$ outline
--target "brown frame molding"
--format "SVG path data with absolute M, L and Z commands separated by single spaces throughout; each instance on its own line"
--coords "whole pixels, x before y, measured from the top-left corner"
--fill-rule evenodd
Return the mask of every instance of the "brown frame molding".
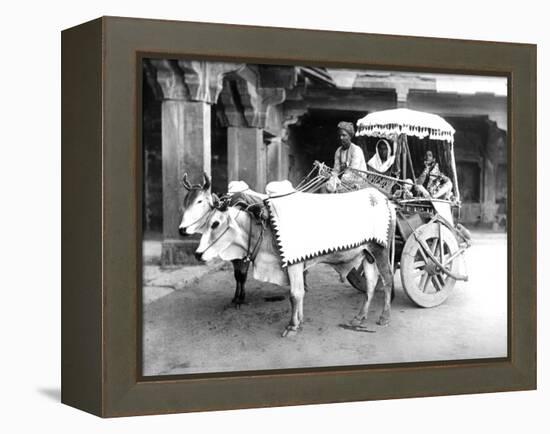
M 62 402 L 104 417 L 288 405 L 536 389 L 536 49 L 534 45 L 229 25 L 104 17 L 62 32 L 62 221 Z M 141 147 L 140 60 L 144 55 L 244 61 L 258 63 L 298 64 L 508 76 L 509 80 L 508 180 L 509 186 L 509 358 L 502 359 L 268 371 L 141 378 L 139 367 L 141 290 Z

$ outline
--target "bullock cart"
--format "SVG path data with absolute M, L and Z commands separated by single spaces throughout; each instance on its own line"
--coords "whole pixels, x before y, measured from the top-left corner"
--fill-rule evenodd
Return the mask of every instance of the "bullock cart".
M 357 138 L 384 139 L 393 143 L 394 163 L 389 175 L 365 171 L 354 171 L 364 184 L 377 187 L 391 198 L 396 206 L 397 222 L 394 254 L 399 260 L 394 263 L 400 272 L 403 289 L 412 302 L 422 307 L 433 307 L 442 304 L 450 294 L 457 281 L 467 281 L 464 253 L 470 245 L 469 232 L 457 222 L 460 210 L 460 195 L 454 153 L 454 128 L 442 118 L 436 115 L 407 109 L 395 109 L 371 113 L 357 122 Z M 423 165 L 426 153 L 431 153 L 439 168 L 434 174 L 429 173 Z M 427 194 L 421 183 L 430 183 L 434 190 Z M 436 191 L 440 185 L 440 190 L 448 190 L 441 192 Z
M 395 271 L 399 268 L 403 289 L 412 302 L 421 307 L 434 307 L 443 303 L 451 293 L 457 281 L 468 281 L 464 253 L 470 245 L 470 233 L 458 222 L 460 210 L 460 195 L 454 155 L 454 128 L 441 117 L 433 114 L 405 109 L 394 109 L 370 113 L 357 122 L 356 140 L 364 149 L 383 140 L 390 148 L 393 162 L 390 169 L 383 173 L 374 170 L 367 166 L 367 170 L 345 169 L 341 174 L 334 174 L 330 168 L 319 162 L 314 163 L 315 176 L 308 176 L 299 188 L 307 190 L 318 187 L 323 182 L 330 182 L 331 177 L 338 176 L 338 192 L 369 187 L 375 187 L 389 197 L 396 209 L 397 227 L 393 243 L 392 262 Z M 423 160 L 428 151 L 437 164 L 438 170 L 427 171 Z M 348 279 L 354 287 L 360 288 L 361 270 L 349 274 Z M 424 187 L 426 183 L 432 187 L 430 192 Z

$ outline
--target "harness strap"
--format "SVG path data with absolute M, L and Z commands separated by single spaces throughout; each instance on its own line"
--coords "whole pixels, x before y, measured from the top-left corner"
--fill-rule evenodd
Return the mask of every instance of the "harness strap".
M 249 272 L 248 271 L 250 264 L 254 262 L 257 256 L 260 247 L 263 240 L 265 227 L 263 223 L 260 223 L 261 229 L 260 234 L 253 247 L 252 246 L 252 233 L 253 217 L 249 214 L 250 223 L 249 228 L 249 233 L 247 247 L 247 251 L 246 255 L 243 259 L 246 265 L 246 269 L 245 272 Z M 230 225 L 227 226 L 214 241 L 203 250 L 202 255 L 209 249 L 213 247 L 225 234 L 230 228 Z M 209 217 L 216 208 L 212 208 L 212 210 L 203 216 L 202 215 L 201 219 L 208 215 Z M 200 222 L 200 219 L 196 220 Z M 239 214 L 241 211 L 239 209 Z
M 187 225 L 187 227 L 193 226 L 194 225 L 204 219 L 206 220 L 197 228 L 197 230 L 202 228 L 206 223 L 215 210 L 215 209 L 211 204 L 210 206 L 211 210 L 204 214 L 200 217 L 193 221 L 191 224 Z
M 200 253 L 203 254 L 209 249 L 215 245 L 221 238 L 230 228 L 229 224 L 216 239 L 205 249 Z
M 247 254 L 243 259 L 246 265 L 246 269 L 245 272 L 247 272 L 251 262 L 253 264 L 255 260 L 259 251 L 259 249 L 263 240 L 264 232 L 265 228 L 263 223 L 260 223 L 261 229 L 260 234 L 253 248 L 251 250 L 252 244 L 252 234 L 253 218 L 249 215 L 250 220 L 249 229 L 249 233 L 247 247 Z

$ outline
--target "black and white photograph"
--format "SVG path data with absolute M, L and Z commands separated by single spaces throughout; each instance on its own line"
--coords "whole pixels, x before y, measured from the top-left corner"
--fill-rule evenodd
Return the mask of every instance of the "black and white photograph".
M 156 376 L 506 358 L 508 353 L 507 186 L 508 77 L 382 70 L 364 70 L 311 66 L 254 64 L 190 59 L 143 57 L 141 96 L 143 272 L 142 346 L 143 376 Z
M 4 393 L 2 433 L 36 433 L 52 427 L 59 433 L 110 434 L 165 432 L 244 434 L 339 433 L 348 429 L 380 433 L 433 434 L 535 434 L 547 431 L 550 378 L 546 371 L 550 325 L 547 265 L 550 250 L 548 145 L 550 35 L 543 3 L 397 1 L 275 2 L 209 0 L 205 2 L 104 0 L 56 5 L 32 0 L 5 4 L 3 112 L 2 312 Z

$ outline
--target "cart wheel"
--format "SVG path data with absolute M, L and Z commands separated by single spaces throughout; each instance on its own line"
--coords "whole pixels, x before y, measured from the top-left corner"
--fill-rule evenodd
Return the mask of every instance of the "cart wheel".
M 457 280 L 446 274 L 428 257 L 419 241 L 413 234 L 407 239 L 402 252 L 400 265 L 402 284 L 405 292 L 410 299 L 420 307 L 434 307 L 443 303 L 450 294 Z M 434 257 L 444 264 L 445 268 L 455 274 L 459 272 L 459 257 L 454 258 L 448 264 L 444 262 L 459 250 L 458 243 L 452 232 L 442 224 L 434 222 L 423 225 L 417 229 L 417 235 L 431 251 Z

